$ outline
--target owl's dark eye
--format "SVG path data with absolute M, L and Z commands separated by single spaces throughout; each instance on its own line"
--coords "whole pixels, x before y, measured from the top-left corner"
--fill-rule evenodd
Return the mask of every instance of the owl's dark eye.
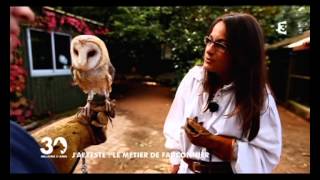
M 75 49 L 73 49 L 74 53 L 78 56 L 78 51 Z
M 97 53 L 96 50 L 92 50 L 88 52 L 87 56 L 88 58 L 92 57 Z

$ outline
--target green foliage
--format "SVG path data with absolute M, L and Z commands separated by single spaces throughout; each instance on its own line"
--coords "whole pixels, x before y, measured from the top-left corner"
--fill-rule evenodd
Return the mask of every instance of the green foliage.
M 256 17 L 263 29 L 265 36 L 266 43 L 270 44 L 286 38 L 300 34 L 310 28 L 310 6 L 216 6 L 191 6 L 187 7 L 177 6 L 171 6 L 169 7 L 76 7 L 69 7 L 68 11 L 105 23 L 110 30 L 108 41 L 125 43 L 127 48 L 121 50 L 121 54 L 128 54 L 131 58 L 135 58 L 134 62 L 139 63 L 143 57 L 146 41 L 149 47 L 150 44 L 158 45 L 165 44 L 171 51 L 171 55 L 170 60 L 176 74 L 176 86 L 184 75 L 190 68 L 196 64 L 200 64 L 204 49 L 203 38 L 212 22 L 216 18 L 224 13 L 235 12 L 244 12 L 249 13 Z M 288 27 L 288 35 L 281 35 L 276 32 L 277 24 L 282 21 L 287 21 Z
M 123 41 L 144 41 L 148 40 L 151 41 L 160 41 L 164 34 L 163 34 L 161 26 L 159 22 L 159 13 L 160 7 L 119 7 L 115 13 L 108 19 L 112 22 L 111 27 L 112 31 L 109 35 L 114 38 L 119 39 Z

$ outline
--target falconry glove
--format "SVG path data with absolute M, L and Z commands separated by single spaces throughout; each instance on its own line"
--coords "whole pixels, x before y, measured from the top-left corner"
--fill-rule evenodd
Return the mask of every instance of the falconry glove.
M 110 111 L 106 113 L 106 108 L 104 102 L 103 105 L 97 104 L 93 104 L 90 108 L 90 117 L 83 116 L 83 113 L 78 113 L 72 116 L 64 118 L 53 123 L 32 133 L 32 135 L 37 141 L 41 147 L 47 149 L 51 147 L 53 151 L 49 154 L 53 156 L 58 156 L 62 155 L 66 158 L 51 158 L 51 159 L 59 173 L 72 173 L 77 164 L 80 158 L 74 155 L 83 151 L 87 147 L 94 145 L 101 144 L 107 140 L 106 132 L 108 123 L 108 121 L 115 117 L 115 103 L 116 102 L 112 101 Z M 42 141 L 44 137 L 48 137 L 53 140 L 57 138 L 57 137 L 61 137 L 65 139 L 67 143 L 67 147 L 64 147 L 62 143 L 50 144 Z

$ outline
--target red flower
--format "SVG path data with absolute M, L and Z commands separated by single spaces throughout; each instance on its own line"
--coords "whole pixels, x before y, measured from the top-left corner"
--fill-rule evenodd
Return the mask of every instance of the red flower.
M 13 36 L 12 37 L 11 43 L 13 44 L 13 48 L 15 48 L 15 49 L 19 47 L 21 45 L 21 41 L 17 38 L 19 37 Z
M 11 93 L 15 91 L 20 92 L 22 92 L 25 88 L 26 79 L 27 73 L 25 69 L 24 69 L 22 65 L 14 64 L 10 64 L 10 91 Z M 21 61 L 21 57 L 19 60 L 14 62 L 18 62 Z
M 12 116 L 18 116 L 22 115 L 23 111 L 20 109 L 16 109 L 14 110 L 9 114 Z
M 65 22 L 65 17 L 63 17 L 65 16 L 61 17 L 60 22 L 61 27 Z
M 32 115 L 32 111 L 31 110 L 27 110 L 25 113 L 26 118 L 27 117 L 31 117 Z
M 48 30 L 52 30 L 56 28 L 57 24 L 56 20 L 56 16 L 55 13 L 47 11 L 44 11 L 44 13 L 46 16 Z
M 24 124 L 26 119 L 24 116 L 17 116 L 17 120 L 22 124 Z
M 105 27 L 101 28 L 97 28 L 94 32 L 95 34 L 100 35 L 105 35 L 110 31 L 106 28 Z

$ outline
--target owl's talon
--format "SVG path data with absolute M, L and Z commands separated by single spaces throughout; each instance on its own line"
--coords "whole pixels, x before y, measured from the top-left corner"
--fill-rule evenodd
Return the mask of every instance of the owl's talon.
M 91 124 L 96 127 L 104 128 L 105 125 L 101 124 L 100 123 L 96 121 L 92 121 Z
M 108 113 L 110 113 L 112 108 L 111 109 L 111 104 L 109 100 L 107 100 L 105 101 L 106 111 Z
M 99 112 L 97 115 L 97 119 L 100 124 L 107 125 L 108 123 L 108 118 L 106 114 L 102 112 Z
M 85 116 L 85 108 L 83 107 L 79 107 L 79 112 L 77 113 L 81 116 Z
M 90 103 L 88 103 L 83 107 L 78 108 L 80 109 L 80 113 L 84 116 L 86 117 L 90 117 Z

